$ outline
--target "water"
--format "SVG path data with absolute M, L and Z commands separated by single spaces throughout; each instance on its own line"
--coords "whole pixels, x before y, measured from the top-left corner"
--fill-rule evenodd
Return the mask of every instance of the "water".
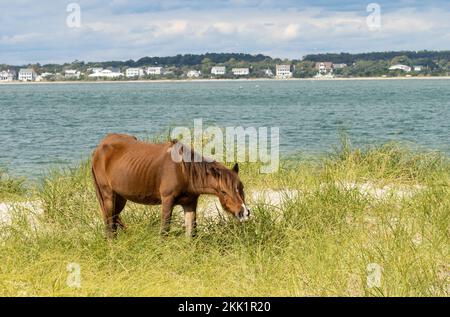
M 193 126 L 193 119 L 203 118 L 204 126 L 215 124 L 222 127 L 231 126 L 280 127 L 280 150 L 283 155 L 300 152 L 307 153 L 323 153 L 339 142 L 339 130 L 345 130 L 349 135 L 353 144 L 362 146 L 381 143 L 391 140 L 410 142 L 426 148 L 450 153 L 450 80 L 383 80 L 355 81 L 266 81 L 212 82 L 77 84 L 0 85 L 0 167 L 7 167 L 13 175 L 25 175 L 32 178 L 39 176 L 51 167 L 68 165 L 88 156 L 102 137 L 109 132 L 129 133 L 141 137 L 148 137 L 168 132 L 170 127 L 181 125 Z

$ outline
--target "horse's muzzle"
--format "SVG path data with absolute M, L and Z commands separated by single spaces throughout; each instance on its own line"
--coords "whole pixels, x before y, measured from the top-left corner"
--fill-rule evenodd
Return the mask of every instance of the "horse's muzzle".
M 246 204 L 242 204 L 241 210 L 239 212 L 237 216 L 237 217 L 241 222 L 247 220 L 249 220 L 248 219 L 250 215 L 250 209 L 249 209 L 244 205 Z

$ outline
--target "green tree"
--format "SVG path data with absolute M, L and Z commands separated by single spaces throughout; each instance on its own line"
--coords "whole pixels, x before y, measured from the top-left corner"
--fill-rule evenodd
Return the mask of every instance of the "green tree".
M 407 66 L 412 66 L 412 64 L 411 60 L 408 56 L 404 55 L 400 55 L 402 56 L 397 56 L 392 59 L 390 64 L 393 65 L 400 64 L 409 65 Z
M 200 69 L 202 73 L 202 74 L 206 74 L 210 73 L 211 67 L 212 69 L 213 64 L 210 58 L 203 58 Z
M 299 78 L 309 78 L 314 76 L 317 72 L 315 68 L 315 63 L 311 61 L 302 61 L 295 64 L 294 63 L 295 69 L 293 75 L 294 77 Z

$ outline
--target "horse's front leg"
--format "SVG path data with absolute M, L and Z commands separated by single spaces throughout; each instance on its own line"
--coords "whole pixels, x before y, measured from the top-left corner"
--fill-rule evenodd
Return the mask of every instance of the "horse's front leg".
M 192 203 L 188 204 L 182 205 L 184 212 L 185 221 L 186 235 L 187 237 L 191 237 L 195 236 L 196 232 L 196 215 L 197 203 L 198 199 L 196 198 Z
M 170 229 L 170 225 L 172 213 L 174 205 L 174 198 L 173 196 L 169 196 L 167 197 L 163 197 L 162 200 L 162 204 L 161 225 L 161 234 L 164 235 L 168 235 Z

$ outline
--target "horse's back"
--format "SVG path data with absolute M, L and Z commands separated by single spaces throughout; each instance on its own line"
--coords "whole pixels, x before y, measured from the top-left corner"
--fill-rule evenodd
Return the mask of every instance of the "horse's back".
M 94 152 L 93 157 L 98 159 L 102 157 L 106 159 L 116 159 L 124 155 L 154 157 L 163 155 L 167 152 L 167 148 L 171 145 L 168 143 L 164 143 L 156 144 L 139 141 L 134 136 L 123 134 L 108 134 L 100 143 Z
M 157 192 L 161 179 L 161 172 L 168 163 L 168 154 L 167 150 L 170 146 L 170 143 L 155 144 L 138 141 L 135 137 L 122 134 L 108 134 L 100 143 L 94 153 L 92 161 L 93 173 L 101 175 L 96 178 L 102 183 L 109 186 L 112 190 L 133 201 L 139 201 L 141 196 L 148 196 L 144 200 L 152 200 L 151 196 L 157 196 Z

